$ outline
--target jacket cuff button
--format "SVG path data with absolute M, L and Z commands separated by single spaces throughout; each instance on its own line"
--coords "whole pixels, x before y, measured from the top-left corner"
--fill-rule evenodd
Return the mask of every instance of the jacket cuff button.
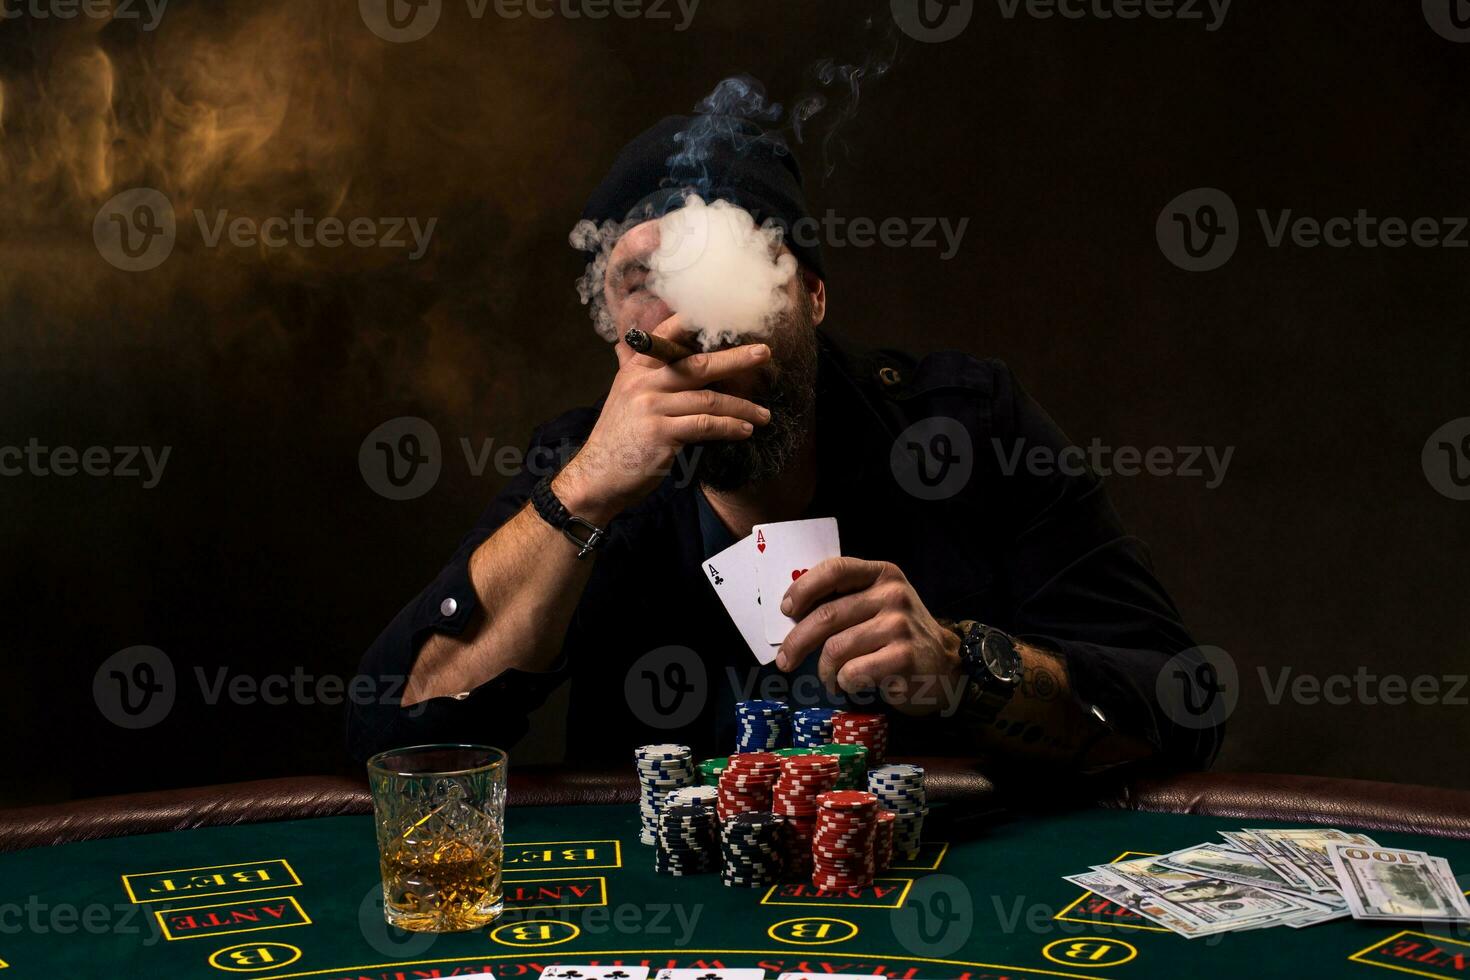
M 453 616 L 456 612 L 458 608 L 457 602 L 453 597 L 443 599 L 439 608 L 442 616 L 447 617 Z

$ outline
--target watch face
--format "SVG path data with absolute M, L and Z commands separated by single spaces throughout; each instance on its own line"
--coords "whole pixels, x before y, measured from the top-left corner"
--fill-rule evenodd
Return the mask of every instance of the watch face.
M 985 636 L 981 644 L 981 656 L 986 666 L 994 677 L 1003 682 L 1016 683 L 1020 680 L 1022 666 L 1020 657 L 1009 637 L 993 630 Z

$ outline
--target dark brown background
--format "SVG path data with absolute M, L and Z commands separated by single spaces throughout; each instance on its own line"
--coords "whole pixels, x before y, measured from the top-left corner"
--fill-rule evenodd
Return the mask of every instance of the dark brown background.
M 865 42 L 854 0 L 705 0 L 685 33 L 668 21 L 468 18 L 455 0 L 426 40 L 393 46 L 367 32 L 351 2 L 172 2 L 155 33 L 125 22 L 11 20 L 0 26 L 0 444 L 173 446 L 158 489 L 119 479 L 0 478 L 6 799 L 36 800 L 343 767 L 340 707 L 205 705 L 192 672 L 349 674 L 374 633 L 432 574 L 503 478 L 468 473 L 457 439 L 518 445 L 537 421 L 599 395 L 613 364 L 571 291 L 580 266 L 564 242 L 585 194 L 622 141 L 664 113 L 687 110 L 724 74 L 749 70 L 787 101 L 809 87 L 804 70 L 822 56 L 855 57 Z M 936 249 L 828 247 L 831 328 L 862 344 L 961 349 L 1005 358 L 1075 440 L 1121 445 L 1237 447 L 1225 484 L 1208 492 L 1198 478 L 1113 478 L 1110 491 L 1128 523 L 1144 538 L 1200 641 L 1225 647 L 1241 665 L 1244 694 L 1219 766 L 1465 785 L 1466 706 L 1270 705 L 1255 671 L 1462 674 L 1466 669 L 1469 506 L 1440 496 L 1421 471 L 1420 448 L 1438 425 L 1469 413 L 1466 251 L 1267 248 L 1254 209 L 1317 215 L 1464 216 L 1470 48 L 1437 37 L 1413 3 L 1236 3 L 1218 32 L 1198 22 L 1003 19 L 994 0 L 981 0 L 964 35 L 946 44 L 909 44 L 891 74 L 865 92 L 832 177 L 811 187 L 816 206 L 849 216 L 971 219 L 959 255 L 945 263 Z M 204 248 L 189 211 L 438 217 L 433 246 L 420 263 L 385 250 Z M 1200 185 L 1226 189 L 1246 220 L 1243 244 L 1223 270 L 1191 275 L 1167 263 L 1154 239 L 1154 220 L 1171 197 Z M 130 275 L 103 263 L 91 239 L 92 215 L 118 190 L 144 185 L 164 191 L 182 218 L 178 246 L 160 269 Z M 92 703 L 91 676 L 105 657 L 135 643 L 163 648 L 181 674 L 180 700 L 165 722 L 139 733 L 113 728 Z M 429 418 L 445 443 L 444 473 L 431 493 L 408 503 L 378 497 L 358 474 L 357 449 L 370 429 L 400 414 Z M 562 750 L 553 724 L 520 757 L 553 757 Z M 813 172 L 821 157 L 809 144 L 798 151 Z

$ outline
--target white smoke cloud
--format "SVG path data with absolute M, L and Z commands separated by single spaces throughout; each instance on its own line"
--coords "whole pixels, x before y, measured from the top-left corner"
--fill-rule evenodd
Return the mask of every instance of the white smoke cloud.
M 789 304 L 785 288 L 798 268 L 795 257 L 782 251 L 782 229 L 773 225 L 757 226 L 752 214 L 727 200 L 716 200 L 708 204 L 697 194 L 689 194 L 683 206 L 659 218 L 660 245 L 646 260 L 650 272 L 646 288 L 663 299 L 696 333 L 695 344 L 706 350 L 747 337 L 765 334 Z M 581 300 L 588 305 L 598 333 L 612 343 L 618 340 L 616 325 L 604 302 L 603 283 L 610 254 L 621 234 L 646 219 L 636 218 L 626 222 L 606 222 L 600 227 L 588 221 L 579 222 L 569 237 L 575 248 L 597 251 L 577 285 Z
M 691 195 L 682 207 L 660 218 L 660 245 L 650 257 L 648 287 L 699 332 L 698 342 L 705 350 L 749 335 L 766 333 L 775 317 L 787 307 L 785 287 L 797 269 L 795 257 L 781 252 L 782 231 L 775 226 L 758 227 L 750 213 L 723 199 L 707 204 L 697 195 Z

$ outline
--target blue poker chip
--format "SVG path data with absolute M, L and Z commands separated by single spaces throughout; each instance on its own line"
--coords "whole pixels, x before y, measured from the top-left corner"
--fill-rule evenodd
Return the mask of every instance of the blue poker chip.
M 738 702 L 736 705 L 737 711 L 773 711 L 786 712 L 789 708 L 783 701 L 754 699 Z

